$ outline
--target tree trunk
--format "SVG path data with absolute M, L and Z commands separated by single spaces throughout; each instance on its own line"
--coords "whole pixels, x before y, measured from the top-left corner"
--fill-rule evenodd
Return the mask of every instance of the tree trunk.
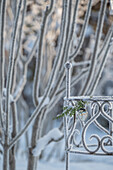
M 40 120 L 39 116 L 38 116 L 35 121 L 33 127 L 32 132 L 32 136 L 31 141 L 32 139 L 31 144 L 31 148 L 29 148 L 29 155 L 28 166 L 27 170 L 36 170 L 37 164 L 36 162 L 38 161 L 37 157 L 34 157 L 32 153 L 32 149 L 36 146 L 37 142 L 38 135 L 38 131 L 40 122 Z
M 4 149 L 3 160 L 3 170 L 9 170 L 9 150 L 7 146 L 8 145 L 4 145 Z
M 35 165 L 36 159 L 33 155 L 32 152 L 32 148 L 29 148 L 29 152 L 28 165 L 27 170 L 32 170 L 30 169 L 35 170 Z
M 16 165 L 15 152 L 15 146 L 13 146 L 10 151 L 9 154 L 10 155 L 9 160 L 9 169 L 12 170 L 16 170 Z

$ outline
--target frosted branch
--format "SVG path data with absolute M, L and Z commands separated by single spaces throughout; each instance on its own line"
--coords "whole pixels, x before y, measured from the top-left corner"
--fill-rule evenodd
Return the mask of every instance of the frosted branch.
M 59 91 L 58 89 L 54 95 L 51 94 L 49 105 L 47 108 L 48 108 L 47 112 L 50 112 L 55 106 L 62 97 L 65 91 L 66 90 L 64 85 L 62 85 L 60 89 L 59 87 Z M 71 84 L 71 88 L 77 84 L 83 77 L 84 79 L 84 75 L 85 77 L 88 73 L 89 67 L 88 68 L 82 69 L 80 73 L 78 75 L 73 78 L 72 79 Z
M 70 44 L 73 34 L 73 30 L 75 26 L 75 22 L 77 13 L 78 12 L 74 10 L 73 20 L 71 30 L 70 35 L 68 39 L 67 48 L 66 46 L 67 51 L 65 50 L 63 50 L 67 53 L 65 53 L 66 55 L 65 58 L 66 56 L 65 60 L 67 60 L 68 56 L 68 53 Z M 55 93 L 61 84 L 63 80 L 65 74 L 64 73 L 63 67 L 62 69 L 56 83 L 54 88 L 52 92 L 52 96 L 56 94 Z M 84 24 L 86 24 L 88 22 L 89 18 L 86 17 L 90 16 L 91 8 L 91 3 L 92 5 L 91 1 L 89 1 L 88 8 L 88 12 L 86 12 L 85 20 Z M 75 8 L 77 11 L 79 1 L 76 1 Z M 86 29 L 84 25 L 83 30 L 84 31 Z M 64 59 L 64 56 L 63 57 Z
M 104 68 L 107 58 L 110 47 L 110 43 L 112 35 L 113 35 L 113 31 L 111 29 L 111 33 L 107 43 L 107 47 L 106 48 L 105 53 L 99 65 L 98 71 L 94 79 L 93 83 L 89 92 L 89 94 L 93 94 L 96 88 L 99 81 Z
M 72 9 L 72 0 L 70 0 L 68 5 L 66 18 L 65 33 L 65 38 L 64 36 L 65 40 L 63 48 L 62 46 L 63 50 L 61 64 L 61 70 L 62 68 L 63 70 L 62 65 L 64 65 L 64 63 L 68 60 L 66 59 L 68 55 L 69 45 L 69 43 L 71 39 L 70 34 L 71 34 L 70 30 L 71 26 L 70 22 L 71 23 Z M 78 0 L 76 1 L 77 7 L 78 5 Z M 77 12 L 76 10 L 75 12 Z M 76 5 L 75 6 L 76 8 Z M 75 14 L 76 16 L 76 13 Z
M 13 78 L 11 86 L 11 93 L 13 93 L 16 85 L 16 80 L 17 66 L 17 61 L 20 53 L 20 49 L 22 38 L 22 34 L 24 22 L 24 20 L 26 12 L 26 0 L 23 1 L 23 8 L 22 15 L 21 19 L 22 17 L 21 24 L 19 30 L 18 38 L 19 36 L 17 48 L 14 61 L 13 74 L 12 78 L 13 76 Z
M 6 120 L 6 129 L 7 133 L 5 141 L 8 145 L 9 141 L 8 132 L 9 126 L 9 122 L 10 106 L 10 94 L 11 86 L 12 78 L 14 63 L 14 55 L 15 49 L 16 39 L 18 27 L 19 22 L 20 10 L 22 5 L 22 1 L 20 0 L 19 3 L 17 14 L 15 21 L 13 33 L 11 45 L 11 47 L 9 59 L 8 73 L 7 76 L 6 91 L 6 98 L 5 109 L 5 113 L 7 113 Z
M 54 3 L 54 2 L 55 1 L 51 0 L 50 8 L 46 7 L 46 10 L 45 10 L 42 23 L 39 36 L 38 48 L 37 53 L 38 53 L 37 55 L 36 62 L 35 73 L 34 77 L 33 90 L 33 100 L 36 107 L 38 104 L 37 96 L 39 95 L 39 91 L 40 79 L 42 66 L 43 60 L 43 49 L 42 51 L 43 47 L 43 40 L 46 27 L 46 25 L 48 17 L 52 11 Z
M 5 25 L 6 9 L 6 0 L 1 0 L 0 3 L 0 22 L 1 20 L 0 29 L 0 122 L 2 127 L 3 127 L 2 112 L 3 108 L 2 110 L 2 99 L 3 95 L 4 81 L 4 70 L 5 58 L 4 53 L 5 55 L 5 45 L 4 47 L 5 41 Z
M 91 64 L 91 60 L 89 60 L 87 61 L 75 62 L 74 60 L 72 63 L 73 67 L 76 66 L 80 66 L 84 65 L 83 66 L 87 64 L 89 64 L 89 65 L 86 69 L 88 70 L 85 72 L 84 73 L 85 70 L 83 69 L 80 73 L 80 78 L 78 74 L 78 81 L 75 76 L 75 83 L 71 83 L 74 84 L 70 86 L 72 87 L 73 86 L 79 81 L 83 78 L 84 74 L 87 75 L 85 74 L 89 74 L 87 73 L 86 72 L 89 71 L 90 64 Z M 63 69 L 62 72 L 59 72 L 59 76 L 56 83 L 55 84 L 54 89 L 53 87 L 52 91 L 50 95 L 50 98 L 54 95 L 57 90 L 58 89 L 59 89 L 57 93 L 58 94 L 62 91 L 66 90 L 65 89 L 65 86 L 64 86 L 60 88 L 60 84 L 61 84 L 63 80 L 65 75 Z M 107 34 L 100 50 L 98 54 L 97 61 L 97 63 L 99 63 L 101 56 L 104 50 L 108 40 L 110 36 L 110 31 L 112 28 L 112 26 L 111 26 Z M 72 82 L 74 82 L 73 78 L 72 77 Z
M 27 79 L 27 74 L 28 66 L 32 59 L 35 51 L 36 50 L 36 46 L 38 41 L 38 37 L 39 37 L 37 33 L 37 37 L 35 41 L 32 49 L 28 57 L 28 60 L 27 58 L 24 64 L 24 72 L 22 77 L 18 84 L 18 86 L 17 86 L 15 91 L 13 95 L 14 100 L 17 101 L 21 95 L 26 83 Z
M 12 114 L 13 126 L 12 138 L 14 138 L 17 134 L 17 128 L 18 122 L 17 111 L 17 107 L 15 102 L 14 101 L 11 105 L 12 110 Z
M 71 88 L 81 80 L 82 80 L 82 78 L 88 74 L 89 68 L 89 67 L 85 69 L 80 70 L 82 71 L 80 72 L 73 78 L 72 79 L 71 84 Z M 65 91 L 65 86 L 64 85 L 60 88 L 59 89 L 56 94 L 56 95 L 60 94 L 60 93 Z
M 18 85 L 13 95 L 13 99 L 16 101 L 19 99 L 25 86 L 27 80 L 26 76 L 28 76 L 26 74 L 28 73 L 25 73 L 18 84 Z
M 37 143 L 36 147 L 32 150 L 32 154 L 35 156 L 39 156 L 41 153 L 49 143 L 53 141 L 56 142 L 57 142 L 63 138 L 63 134 L 61 132 L 58 128 L 55 128 L 50 131 L 49 132 L 49 133 L 38 140 Z
M 110 37 L 111 37 L 110 33 L 111 33 L 112 26 L 111 26 L 106 36 L 101 48 L 98 54 L 97 60 L 98 58 L 97 63 L 98 63 L 105 48 L 107 43 L 108 43 L 109 36 Z M 91 64 L 91 60 L 87 60 L 89 61 L 83 61 L 77 62 L 73 61 L 72 63 L 73 67 L 76 66 L 83 66 L 89 64 Z
M 75 60 L 73 63 L 73 67 L 76 66 L 77 67 L 78 66 L 82 66 L 87 65 L 91 63 L 91 60 L 86 61 L 75 62 Z
M 60 33 L 59 37 L 60 37 L 58 44 L 59 44 L 58 49 L 57 55 L 56 55 L 52 70 L 50 76 L 47 87 L 45 93 L 47 93 L 48 96 L 52 88 L 54 80 L 55 80 L 56 75 L 59 70 L 59 66 L 61 62 L 62 56 L 62 50 L 64 46 L 64 43 L 66 31 L 65 29 L 66 23 L 66 18 L 68 9 L 67 8 L 67 0 L 65 1 L 63 0 L 63 4 L 62 17 L 61 22 Z
M 100 40 L 101 38 L 102 30 L 104 22 L 105 13 L 107 4 L 107 0 L 103 0 L 102 2 L 101 0 L 101 5 L 99 18 L 98 21 L 96 32 L 96 39 L 94 49 L 92 56 L 90 68 L 88 76 L 84 86 L 83 87 L 83 88 L 80 93 L 80 96 L 81 94 L 84 95 L 86 94 L 88 90 L 94 74 L 95 67 L 97 62 L 98 52 Z
M 39 114 L 42 109 L 42 106 L 45 101 L 46 97 L 47 97 L 47 93 L 46 92 L 42 99 L 40 103 L 36 108 L 27 122 L 23 128 L 11 142 L 10 141 L 9 148 L 10 148 L 15 144 L 26 131 L 29 127 L 33 121 Z
M 4 47 L 5 41 L 5 37 L 4 39 L 5 35 L 5 25 L 6 11 L 6 0 L 2 0 L 1 3 L 1 8 L 0 13 L 1 11 L 0 17 L 1 21 L 0 30 L 0 75 L 1 73 L 0 78 L 0 95 L 2 96 L 3 89 L 4 85 L 4 68 L 5 60 L 4 62 L 5 56 L 4 58 L 5 50 L 5 45 Z M 1 100 L 1 96 L 0 98 Z
M 98 58 L 100 58 L 105 48 L 107 43 L 108 43 L 109 37 L 111 37 L 111 30 L 113 26 L 111 24 L 111 26 L 108 31 L 102 46 L 100 51 L 98 55 Z
M 84 38 L 85 38 L 85 34 L 88 24 L 91 12 L 92 2 L 93 1 L 89 0 L 88 7 L 88 9 L 87 9 L 85 17 L 83 26 L 81 31 L 80 38 L 79 42 L 76 49 L 75 50 L 71 55 L 70 53 L 69 59 L 72 60 L 76 57 L 80 50 L 83 44 Z

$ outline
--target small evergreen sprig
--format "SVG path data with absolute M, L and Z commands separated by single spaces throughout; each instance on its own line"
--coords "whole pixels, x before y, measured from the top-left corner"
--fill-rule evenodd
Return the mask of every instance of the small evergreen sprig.
M 72 105 L 66 106 L 63 108 L 63 112 L 61 114 L 57 115 L 58 116 L 54 119 L 58 119 L 64 117 L 64 115 L 69 115 L 71 117 L 76 114 L 77 111 L 82 110 L 86 110 L 85 107 L 85 105 L 88 103 L 86 101 L 81 100 L 77 101 L 77 102 L 73 107 Z

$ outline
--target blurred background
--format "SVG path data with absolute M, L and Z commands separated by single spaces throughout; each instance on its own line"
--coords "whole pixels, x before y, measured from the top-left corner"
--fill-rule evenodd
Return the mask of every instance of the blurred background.
M 22 36 L 21 52 L 20 59 L 17 65 L 17 86 L 19 81 L 19 80 L 23 73 L 24 61 L 28 60 L 28 55 L 32 49 L 36 37 L 39 32 L 45 7 L 50 4 L 50 0 L 27 0 L 27 6 L 24 26 Z M 41 76 L 40 95 L 43 94 L 48 81 L 56 54 L 60 32 L 60 28 L 62 9 L 62 1 L 56 0 L 54 8 L 52 14 L 48 19 L 46 31 L 44 39 L 43 50 L 43 59 L 44 57 Z M 35 107 L 34 106 L 32 97 L 33 81 L 36 61 L 37 51 L 33 57 L 28 67 L 27 78 L 27 82 L 24 89 L 22 95 L 18 101 L 18 105 L 17 105 L 19 112 L 18 116 L 20 121 L 19 122 L 19 128 L 21 128 L 32 113 Z M 87 30 L 85 35 L 85 39 L 83 43 L 82 47 L 78 55 L 75 60 L 77 62 L 89 60 L 91 55 L 93 51 L 95 39 L 95 34 L 100 6 L 100 0 L 93 0 L 93 5 L 91 14 Z M 111 47 L 107 61 L 105 67 L 98 85 L 94 94 L 94 95 L 98 95 L 113 96 L 113 48 Z M 7 69 L 9 53 L 10 45 L 10 40 L 12 36 L 12 32 L 16 10 L 15 6 L 16 0 L 8 0 L 8 3 L 6 15 L 7 15 L 5 37 L 5 53 L 6 61 L 5 70 L 7 75 Z M 64 159 L 64 142 L 63 140 L 57 143 L 52 143 L 41 153 L 40 159 L 48 161 L 53 159 L 63 161 Z M 48 115 L 47 121 L 46 119 L 42 130 L 42 136 L 48 132 L 48 131 L 54 127 L 58 127 L 60 125 L 61 119 L 57 120 L 52 120 L 56 115 L 62 112 L 63 104 L 63 97 L 65 96 L 65 92 L 55 106 Z M 88 0 L 80 0 L 79 8 L 77 16 L 77 24 L 75 32 L 73 39 L 73 45 L 75 48 L 79 40 L 79 36 L 84 22 L 84 18 L 86 13 L 87 8 Z M 28 147 L 30 144 L 31 132 L 31 128 L 22 138 L 18 143 L 17 150 L 17 155 L 20 156 L 22 155 L 26 157 L 28 152 Z M 103 31 L 101 41 L 103 43 L 106 35 L 113 21 L 113 15 L 110 14 L 110 3 L 108 2 L 106 11 Z M 78 95 L 81 87 L 84 80 L 80 80 L 71 90 L 71 95 Z M 73 76 L 77 75 L 80 70 L 86 66 L 82 65 L 74 66 L 73 72 Z M 73 7 L 76 1 L 77 0 L 73 0 Z M 104 120 L 104 125 L 107 126 L 107 124 Z M 22 145 L 24 141 L 25 145 Z

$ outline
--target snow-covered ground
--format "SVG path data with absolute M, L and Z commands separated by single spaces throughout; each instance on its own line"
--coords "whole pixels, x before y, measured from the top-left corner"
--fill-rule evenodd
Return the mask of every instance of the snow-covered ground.
M 109 170 L 107 169 L 112 170 L 113 168 L 113 156 L 102 156 L 86 155 L 70 154 L 72 162 L 70 164 L 70 170 Z M 53 159 L 52 159 L 49 161 L 44 161 L 44 160 L 39 162 L 38 169 L 36 170 L 65 170 L 65 162 L 56 161 L 58 160 L 58 156 L 56 159 L 53 154 Z M 18 156 L 17 161 L 17 169 L 15 170 L 27 170 L 27 164 L 26 155 L 25 157 L 24 153 L 20 152 L 21 153 L 20 155 L 22 156 Z M 90 132 L 88 132 L 87 137 L 88 138 L 90 137 L 92 130 L 94 134 L 98 134 L 99 136 L 103 136 L 104 134 L 104 133 L 99 131 L 97 127 L 91 126 L 90 128 Z M 49 152 L 51 148 L 54 143 L 51 144 L 51 145 L 47 147 L 45 154 L 49 153 Z M 2 170 L 2 163 L 0 159 L 0 170 Z M 64 152 L 64 148 L 61 147 L 62 152 Z M 113 151 L 113 147 L 111 148 L 112 150 L 110 151 Z M 63 146 L 62 144 L 61 146 Z M 57 144 L 58 146 L 58 143 Z M 59 150 L 58 151 L 59 153 Z
M 70 170 L 108 170 L 106 169 L 112 170 L 113 168 L 113 156 L 96 156 L 92 155 L 70 154 L 70 159 L 73 161 L 70 164 Z M 65 162 L 60 162 L 56 161 L 55 156 L 50 162 L 46 161 L 40 161 L 38 168 L 38 170 L 65 170 Z M 89 131 L 87 135 L 87 139 L 89 138 L 92 132 L 95 134 L 97 134 L 102 137 L 104 135 L 106 135 L 97 128 L 93 125 L 91 125 Z M 17 166 L 18 167 L 17 170 L 26 170 L 26 166 L 24 162 L 25 161 L 18 161 Z M 52 146 L 51 145 L 46 149 L 47 153 L 45 152 L 46 156 Z M 112 150 L 113 152 L 113 148 L 111 148 Z M 62 151 L 63 152 L 64 148 Z
M 113 157 L 109 158 L 111 157 L 106 157 L 102 158 L 99 162 L 99 159 L 98 161 L 89 159 L 90 160 L 86 159 L 86 161 L 84 158 L 84 161 L 75 162 L 71 162 L 70 165 L 70 170 L 109 170 L 107 169 L 112 170 L 113 168 Z M 38 169 L 41 170 L 65 170 L 65 163 L 63 162 L 55 162 L 49 163 L 51 162 L 47 163 L 49 162 L 40 162 L 39 165 Z M 26 165 L 24 161 L 18 161 L 18 163 L 17 170 L 26 170 Z
M 82 163 L 71 163 L 70 170 L 107 170 L 107 168 L 110 170 L 112 170 L 113 166 L 113 165 L 105 164 L 101 163 L 97 163 L 91 162 L 93 163 L 89 162 L 84 162 Z M 47 164 L 43 165 L 45 164 L 40 164 L 39 169 L 40 170 L 62 170 L 66 169 L 64 167 L 64 163 L 57 163 L 57 162 L 53 164 L 49 164 L 45 165 Z M 20 170 L 19 168 L 18 170 Z
M 98 156 L 92 156 L 80 155 L 76 155 L 75 158 L 75 162 L 71 162 L 70 165 L 70 170 L 112 170 L 113 168 L 113 156 L 109 156 L 105 157 L 107 156 L 102 157 Z M 59 162 L 55 161 L 51 162 L 41 161 L 39 164 L 38 169 L 36 170 L 65 170 L 65 162 Z M 26 160 L 22 159 L 23 160 L 18 160 L 17 163 L 17 170 L 26 170 L 27 168 L 27 164 Z M 0 161 L 0 170 L 2 170 L 1 163 Z

